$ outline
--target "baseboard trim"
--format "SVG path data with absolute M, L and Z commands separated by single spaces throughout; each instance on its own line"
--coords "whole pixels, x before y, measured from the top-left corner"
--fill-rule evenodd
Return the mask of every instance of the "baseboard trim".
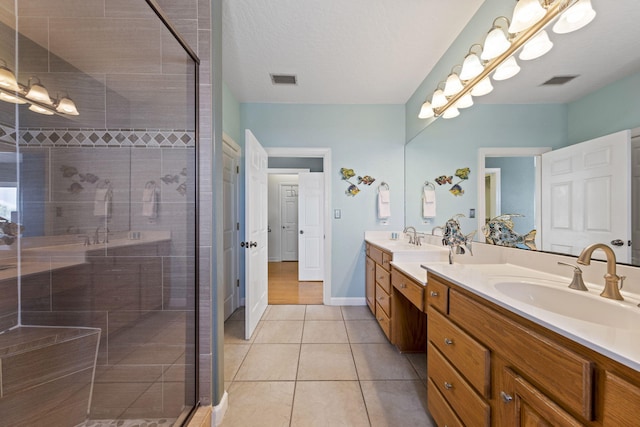
M 221 399 L 219 405 L 213 406 L 211 416 L 211 426 L 214 427 L 221 426 L 223 418 L 228 408 L 228 393 L 225 391 Z
M 366 305 L 366 298 L 362 297 L 350 297 L 342 298 L 332 297 L 330 301 L 330 305 L 354 306 L 362 306 Z

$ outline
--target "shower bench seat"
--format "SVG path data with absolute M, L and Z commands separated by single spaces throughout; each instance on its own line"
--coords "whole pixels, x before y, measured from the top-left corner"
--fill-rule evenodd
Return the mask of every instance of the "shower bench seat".
M 99 340 L 101 331 L 97 328 L 30 326 L 20 326 L 0 333 L 0 415 L 0 427 L 46 425 L 51 426 L 76 425 L 85 422 L 89 408 Z

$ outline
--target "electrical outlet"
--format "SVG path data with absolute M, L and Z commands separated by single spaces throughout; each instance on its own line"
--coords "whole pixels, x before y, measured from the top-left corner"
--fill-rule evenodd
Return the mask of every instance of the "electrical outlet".
M 469 218 L 475 218 L 476 210 L 472 208 L 472 209 L 469 210 Z

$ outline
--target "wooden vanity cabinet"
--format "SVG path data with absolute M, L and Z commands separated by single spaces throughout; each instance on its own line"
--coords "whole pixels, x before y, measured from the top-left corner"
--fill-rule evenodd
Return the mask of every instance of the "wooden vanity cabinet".
M 428 319 L 428 408 L 439 426 L 454 425 L 459 421 L 466 425 L 516 426 L 623 426 L 640 425 L 640 373 L 607 357 L 490 302 L 430 272 L 425 300 Z
M 383 331 L 389 340 L 392 341 L 392 319 L 391 272 L 391 265 L 392 255 L 373 245 L 367 243 L 366 248 L 367 260 L 365 284 L 366 288 L 366 296 L 367 304 L 374 315 Z

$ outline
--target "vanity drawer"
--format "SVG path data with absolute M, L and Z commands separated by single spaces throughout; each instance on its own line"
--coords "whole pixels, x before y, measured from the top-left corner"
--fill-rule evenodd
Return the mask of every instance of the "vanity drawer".
M 431 379 L 428 379 L 427 389 L 428 389 L 427 393 L 429 397 L 428 404 L 428 409 L 433 418 L 438 426 L 457 427 L 465 427 L 462 422 L 451 408 Z
M 433 344 L 429 343 L 427 346 L 427 355 L 429 379 L 434 383 L 436 387 L 442 394 L 446 400 L 466 426 L 489 426 L 490 420 L 490 407 L 488 403 L 483 400 L 465 380 L 446 360 Z
M 376 281 L 385 291 L 387 294 L 391 294 L 391 288 L 390 273 L 379 265 L 377 263 L 376 268 L 376 276 L 375 274 Z
M 376 304 L 376 318 L 380 326 L 385 334 L 390 341 L 391 339 L 391 321 L 389 316 L 387 316 L 380 304 Z
M 376 302 L 384 311 L 390 318 L 391 315 L 391 299 L 390 295 L 385 292 L 383 288 L 379 284 L 376 287 L 376 295 L 375 293 Z
M 432 344 L 436 346 L 451 363 L 483 397 L 489 398 L 490 388 L 490 351 L 480 344 L 437 311 L 433 307 L 429 307 L 427 312 L 428 320 L 427 324 L 428 330 L 427 335 Z
M 430 305 L 434 307 L 444 314 L 448 314 L 448 309 L 449 287 L 435 278 L 432 274 L 428 274 L 427 285 L 425 291 L 425 304 Z
M 593 391 L 593 365 L 591 361 L 521 325 L 455 290 L 450 290 L 449 318 L 468 333 L 503 357 L 506 358 L 515 371 L 556 401 L 565 403 L 565 405 L 588 420 L 592 419 Z
M 414 305 L 421 311 L 423 310 L 424 298 L 424 286 L 412 280 L 402 273 L 394 269 L 391 274 L 391 279 L 392 285 L 410 301 Z
M 368 245 L 368 254 L 377 264 L 383 266 L 388 272 L 390 269 L 390 263 L 392 259 L 391 254 L 385 252 L 379 248 L 372 245 Z

